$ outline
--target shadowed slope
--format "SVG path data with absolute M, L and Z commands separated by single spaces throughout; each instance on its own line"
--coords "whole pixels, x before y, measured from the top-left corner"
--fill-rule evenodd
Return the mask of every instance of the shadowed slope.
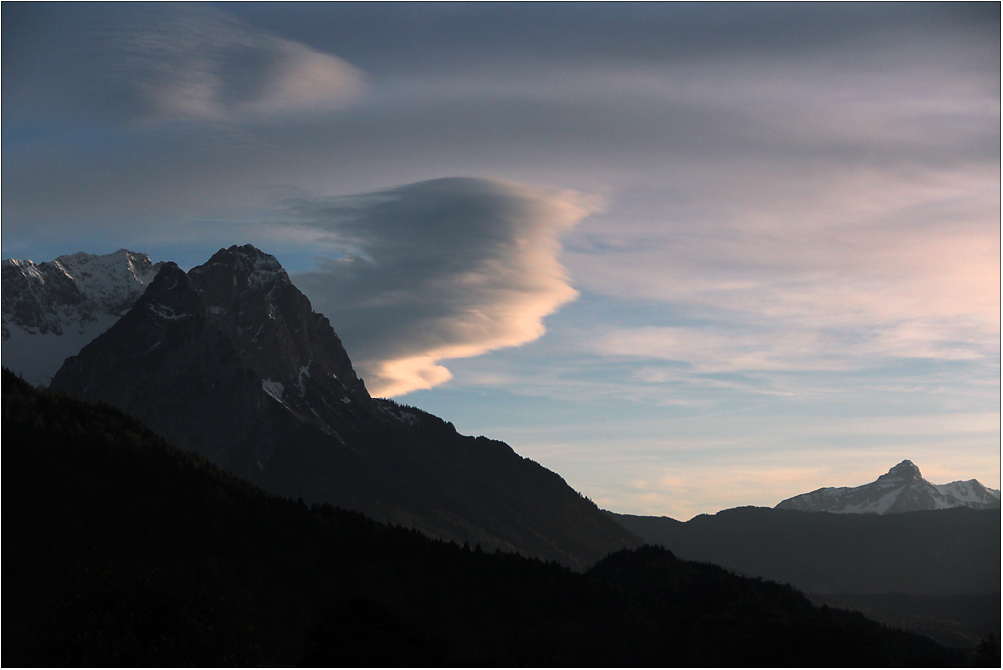
M 790 584 L 809 593 L 904 593 L 937 594 L 1000 593 L 1000 511 L 963 508 L 887 515 L 843 515 L 745 507 L 725 510 L 714 515 L 700 515 L 684 523 L 669 518 L 608 514 L 649 543 L 661 544 L 683 558 L 712 562 L 743 573 Z

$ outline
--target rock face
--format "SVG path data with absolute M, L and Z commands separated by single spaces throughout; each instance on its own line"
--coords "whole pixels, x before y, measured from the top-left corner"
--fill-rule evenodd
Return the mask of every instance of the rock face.
M 882 514 L 966 507 L 977 509 L 987 509 L 1000 508 L 1000 491 L 988 489 L 976 480 L 960 481 L 942 485 L 935 485 L 924 479 L 918 467 L 909 460 L 904 460 L 872 483 L 857 487 L 823 488 L 782 501 L 775 508 L 808 511 L 822 511 L 836 513 L 861 513 Z
M 640 544 L 639 540 L 610 519 L 556 475 L 500 442 L 458 435 L 452 425 L 419 410 L 370 397 L 327 318 L 313 312 L 309 300 L 299 292 L 275 258 L 247 245 L 218 251 L 208 262 L 186 273 L 168 262 L 129 312 L 62 366 L 49 388 L 119 406 L 180 447 L 194 450 L 272 493 L 355 509 L 379 520 L 417 528 L 431 536 L 536 556 L 582 569 L 616 549 Z
M 268 441 L 261 439 L 280 415 L 254 373 L 243 365 L 232 343 L 210 319 L 205 305 L 186 274 L 172 262 L 165 265 L 133 308 L 105 333 L 83 348 L 77 356 L 70 357 L 54 377 L 50 388 L 87 396 L 116 406 L 142 419 L 151 429 L 198 452 L 239 475 L 247 477 L 260 462 L 267 462 L 271 450 Z
M 206 264 L 192 269 L 189 275 L 206 308 L 209 317 L 234 346 L 242 362 L 261 378 L 264 390 L 304 421 L 313 422 L 328 434 L 338 434 L 335 426 L 353 422 L 359 413 L 370 416 L 376 409 L 363 383 L 357 376 L 343 345 L 326 318 L 312 311 L 309 300 L 292 284 L 287 274 L 274 257 L 247 245 L 218 251 Z
M 2 332 L 4 365 L 35 385 L 46 385 L 67 357 L 76 353 L 85 345 L 107 329 L 131 308 L 161 267 L 161 263 L 154 264 L 148 256 L 121 249 L 114 253 L 101 256 L 80 253 L 64 256 L 37 265 L 29 260 L 4 259 L 2 270 Z

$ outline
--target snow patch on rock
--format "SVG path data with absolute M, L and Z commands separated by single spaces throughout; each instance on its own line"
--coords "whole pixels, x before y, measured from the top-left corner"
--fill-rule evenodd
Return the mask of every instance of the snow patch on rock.
M 152 303 L 147 305 L 147 309 L 156 317 L 160 320 L 166 320 L 173 321 L 190 317 L 188 314 L 176 314 L 171 307 L 161 304 L 156 304 Z
M 262 381 L 262 386 L 265 392 L 280 402 L 284 402 L 283 399 L 284 386 L 281 382 L 273 381 L 270 379 L 266 379 Z

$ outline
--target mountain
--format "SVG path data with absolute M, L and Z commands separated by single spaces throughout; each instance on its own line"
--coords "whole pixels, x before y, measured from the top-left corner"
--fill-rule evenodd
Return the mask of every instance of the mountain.
M 106 330 L 134 304 L 161 266 L 152 262 L 149 256 L 121 249 L 114 253 L 100 256 L 83 253 L 61 256 L 50 262 L 36 264 L 29 260 L 4 259 L 2 266 L 2 344 L 5 364 L 34 384 L 45 385 L 68 357 Z
M 885 628 L 858 615 L 814 605 L 790 587 L 732 575 L 719 567 L 685 561 L 655 547 L 615 552 L 583 575 L 553 563 L 432 540 L 405 529 L 381 525 L 354 512 L 271 496 L 188 451 L 175 448 L 120 410 L 33 388 L 4 369 L 2 380 L 4 551 L 4 666 L 394 666 L 596 666 L 615 667 L 742 666 L 937 666 L 965 664 L 969 657 L 920 637 Z
M 918 467 L 909 460 L 904 460 L 872 483 L 857 487 L 823 488 L 787 499 L 778 504 L 775 508 L 819 512 L 828 512 L 844 514 L 884 514 L 965 507 L 976 509 L 1000 509 L 1000 491 L 986 488 L 976 480 L 958 481 L 943 485 L 934 485 L 923 478 Z
M 452 425 L 417 409 L 370 397 L 327 318 L 312 311 L 309 300 L 294 286 L 275 258 L 249 245 L 217 251 L 209 261 L 187 273 L 167 262 L 132 308 L 110 328 L 66 361 L 53 378 L 49 388 L 111 404 L 134 416 L 163 437 L 276 494 L 358 510 L 378 520 L 416 528 L 430 536 L 526 554 L 582 569 L 621 547 L 639 546 L 640 542 L 552 472 L 518 455 L 504 442 L 458 435 Z
M 648 543 L 661 545 L 685 559 L 711 562 L 745 574 L 790 584 L 810 594 L 867 593 L 905 593 L 935 595 L 999 593 L 1001 551 L 1000 510 L 978 510 L 962 508 L 883 515 L 839 515 L 754 507 L 744 507 L 721 511 L 713 515 L 699 515 L 684 523 L 670 518 L 609 514 Z
M 607 514 L 648 543 L 663 546 L 681 558 L 717 564 L 741 574 L 789 584 L 810 595 L 814 601 L 862 610 L 869 616 L 895 626 L 929 635 L 947 645 L 968 646 L 990 633 L 1000 635 L 1001 510 L 964 507 L 896 514 L 827 514 L 785 509 L 744 507 L 696 517 L 684 523 L 670 518 Z

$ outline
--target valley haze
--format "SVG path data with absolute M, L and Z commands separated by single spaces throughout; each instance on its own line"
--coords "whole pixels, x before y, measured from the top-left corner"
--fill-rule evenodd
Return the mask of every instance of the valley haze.
M 4 363 L 45 385 L 68 356 L 124 315 L 166 261 L 187 273 L 221 250 L 248 243 L 274 256 L 292 283 L 329 322 L 369 391 L 452 421 L 460 434 L 494 438 L 559 475 L 604 510 L 684 520 L 744 505 L 768 507 L 824 487 L 861 487 L 907 459 L 938 485 L 975 479 L 989 489 L 1000 489 L 1000 7 L 994 4 L 684 4 L 494 5 L 264 4 L 143 5 L 3 3 L 2 258 L 30 260 L 55 294 L 67 290 L 58 316 L 27 313 L 54 362 L 25 354 L 23 333 L 8 327 L 8 261 L 4 261 Z M 90 255 L 133 263 L 132 286 L 107 273 Z M 60 276 L 82 282 L 76 295 Z

